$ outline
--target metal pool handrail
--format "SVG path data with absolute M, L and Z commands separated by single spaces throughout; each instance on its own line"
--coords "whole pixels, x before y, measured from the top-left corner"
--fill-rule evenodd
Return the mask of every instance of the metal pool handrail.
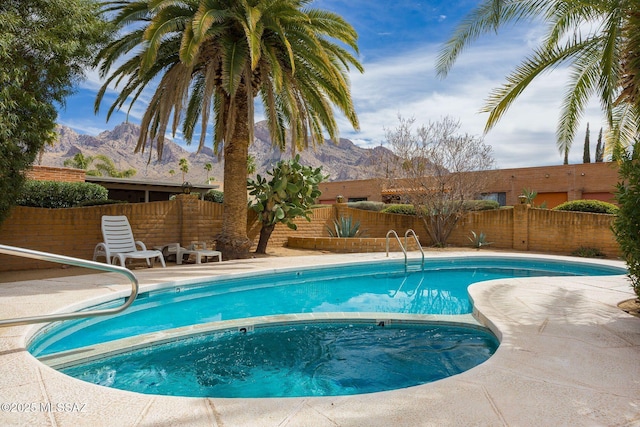
M 120 307 L 82 312 L 35 316 L 0 320 L 0 327 L 17 326 L 38 323 L 51 322 L 81 318 L 110 315 L 122 312 L 133 303 L 138 293 L 139 285 L 137 277 L 129 270 L 123 267 L 54 254 L 4 245 L 0 245 L 0 253 L 4 254 L 69 265 L 122 274 L 131 282 L 131 293 Z
M 422 268 L 424 268 L 425 256 L 424 252 L 416 234 L 413 229 L 408 229 L 405 233 L 405 248 L 408 248 L 408 235 L 410 235 L 413 237 L 417 244 L 422 256 Z
M 396 230 L 389 230 L 386 235 L 386 256 L 389 257 L 389 237 L 391 234 L 395 237 L 398 242 L 398 243 L 404 254 L 405 262 L 405 266 L 407 263 L 407 252 L 400 239 L 395 231 Z

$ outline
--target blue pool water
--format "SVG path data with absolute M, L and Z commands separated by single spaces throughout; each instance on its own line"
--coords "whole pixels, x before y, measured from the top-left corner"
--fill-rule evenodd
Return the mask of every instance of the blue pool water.
M 504 259 L 470 257 L 427 260 L 423 271 L 419 263 L 407 266 L 398 262 L 381 262 L 307 269 L 301 271 L 253 275 L 249 277 L 219 280 L 141 294 L 133 305 L 123 314 L 105 318 L 97 318 L 65 322 L 48 328 L 30 343 L 29 350 L 37 356 L 55 353 L 122 338 L 190 325 L 225 320 L 276 314 L 330 312 L 370 312 L 448 315 L 470 313 L 472 309 L 466 289 L 472 283 L 499 278 L 574 275 L 613 275 L 626 273 L 623 269 L 592 264 L 509 258 Z M 110 305 L 119 305 L 123 301 L 117 300 Z
M 287 397 L 361 394 L 408 387 L 434 381 L 463 372 L 487 360 L 496 350 L 498 342 L 492 334 L 478 328 L 439 324 L 396 325 L 383 327 L 358 324 L 308 324 L 303 326 L 285 326 L 258 328 L 249 333 L 225 332 L 185 339 L 126 353 L 62 370 L 66 374 L 85 381 L 105 386 L 149 394 L 198 397 Z

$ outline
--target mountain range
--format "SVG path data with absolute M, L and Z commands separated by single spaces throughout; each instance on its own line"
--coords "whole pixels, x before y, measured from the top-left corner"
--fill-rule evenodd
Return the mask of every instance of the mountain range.
M 223 178 L 223 160 L 214 153 L 211 147 L 205 147 L 197 153 L 186 150 L 172 140 L 166 139 L 162 158 L 158 159 L 155 150 L 146 149 L 144 153 L 133 153 L 140 133 L 140 126 L 130 123 L 121 123 L 113 129 L 94 136 L 77 133 L 69 127 L 59 126 L 57 130 L 59 137 L 56 144 L 46 147 L 39 163 L 40 165 L 62 167 L 65 161 L 80 153 L 87 156 L 103 155 L 112 159 L 117 170 L 136 169 L 136 173 L 131 179 L 144 181 L 183 182 L 182 173 L 179 166 L 180 159 L 186 158 L 189 164 L 189 170 L 183 180 L 195 183 L 206 183 L 208 177 L 220 182 Z M 328 140 L 323 144 L 298 152 L 301 164 L 316 167 L 321 166 L 329 181 L 338 181 L 370 178 L 375 176 L 375 165 L 378 159 L 389 154 L 389 150 L 380 146 L 372 149 L 359 147 L 347 139 L 340 139 L 337 144 Z M 263 175 L 280 160 L 292 158 L 294 154 L 289 150 L 282 152 L 272 144 L 266 122 L 255 123 L 254 140 L 248 151 L 255 157 L 256 172 Z M 205 168 L 206 163 L 212 164 L 212 170 L 208 173 Z

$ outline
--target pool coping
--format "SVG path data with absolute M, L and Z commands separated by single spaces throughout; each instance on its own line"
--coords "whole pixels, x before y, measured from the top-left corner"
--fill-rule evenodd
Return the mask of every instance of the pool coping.
M 155 332 L 149 333 L 46 355 L 38 356 L 38 360 L 55 369 L 62 369 L 82 363 L 90 362 L 101 358 L 114 356 L 127 352 L 164 344 L 179 339 L 192 338 L 214 333 L 231 332 L 242 334 L 260 328 L 328 323 L 335 324 L 362 324 L 382 326 L 408 324 L 440 324 L 476 327 L 483 327 L 471 314 L 445 316 L 431 315 L 420 315 L 393 313 L 360 312 L 356 313 L 344 312 L 327 312 L 325 313 L 305 313 L 259 316 L 249 318 L 218 321 L 186 326 Z
M 165 424 L 242 426 L 349 425 L 572 425 L 578 423 L 589 425 L 640 425 L 640 368 L 636 365 L 640 351 L 640 320 L 621 311 L 616 304 L 634 296 L 625 276 L 565 277 L 547 278 L 506 279 L 476 284 L 469 287 L 476 318 L 491 328 L 501 339 L 501 346 L 488 361 L 464 373 L 432 383 L 400 390 L 354 396 L 259 399 L 186 398 L 146 395 L 99 387 L 70 378 L 42 364 L 24 349 L 25 342 L 39 326 L 24 326 L 0 329 L 0 419 L 3 425 L 111 425 L 115 421 L 121 425 L 161 425 Z M 107 299 L 127 289 L 103 274 L 66 278 L 7 283 L 0 285 L 0 310 L 4 316 L 22 316 L 35 310 L 57 311 L 80 305 L 79 301 Z M 213 273 L 237 274 L 274 269 L 275 262 L 291 268 L 345 261 L 383 261 L 385 254 L 369 253 L 244 260 L 200 265 L 135 270 L 144 291 L 180 279 L 191 281 Z M 522 253 L 483 252 L 426 253 L 428 257 L 466 256 L 541 257 Z M 621 266 L 620 261 L 594 261 L 609 265 Z M 583 261 L 577 258 L 549 256 L 553 259 Z M 403 254 L 391 254 L 397 260 Z

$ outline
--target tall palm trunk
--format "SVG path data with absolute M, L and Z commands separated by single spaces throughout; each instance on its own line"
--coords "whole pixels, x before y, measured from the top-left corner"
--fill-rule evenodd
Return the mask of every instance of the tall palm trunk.
M 216 248 L 223 253 L 223 259 L 232 259 L 247 258 L 252 243 L 247 236 L 248 201 L 246 176 L 247 172 L 247 162 L 249 143 L 249 124 L 247 118 L 248 108 L 246 96 L 240 89 L 236 98 L 236 120 L 232 138 L 224 143 L 224 194 L 222 230 L 216 237 Z

